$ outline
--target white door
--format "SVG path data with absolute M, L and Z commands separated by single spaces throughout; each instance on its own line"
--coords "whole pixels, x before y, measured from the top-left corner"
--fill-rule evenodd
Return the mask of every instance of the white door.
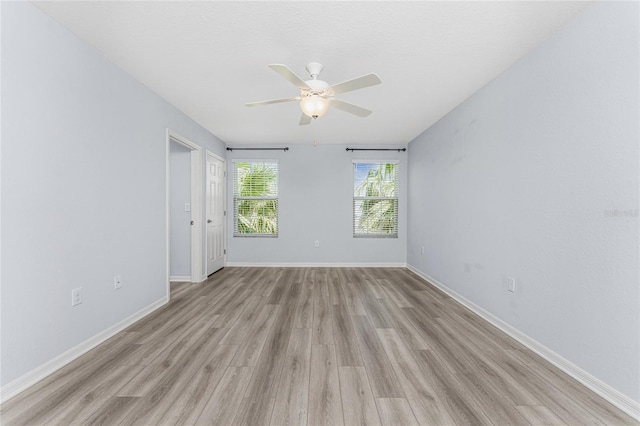
M 207 217 L 206 234 L 207 242 L 206 246 L 207 252 L 207 276 L 224 267 L 225 261 L 225 170 L 225 161 L 207 152 L 207 180 L 206 201 L 207 205 L 206 212 Z

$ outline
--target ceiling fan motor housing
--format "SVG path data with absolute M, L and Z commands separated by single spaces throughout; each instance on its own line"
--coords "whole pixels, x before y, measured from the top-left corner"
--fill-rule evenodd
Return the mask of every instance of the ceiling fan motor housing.
M 310 89 L 301 89 L 301 94 L 303 97 L 306 96 L 317 95 L 326 97 L 330 94 L 328 92 L 329 84 L 321 80 L 314 79 L 312 80 L 304 81 Z

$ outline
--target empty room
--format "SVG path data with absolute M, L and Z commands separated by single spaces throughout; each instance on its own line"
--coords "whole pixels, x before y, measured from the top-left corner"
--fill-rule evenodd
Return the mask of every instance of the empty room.
M 5 425 L 629 425 L 640 423 L 640 2 L 622 1 L 0 1 L 0 424 Z

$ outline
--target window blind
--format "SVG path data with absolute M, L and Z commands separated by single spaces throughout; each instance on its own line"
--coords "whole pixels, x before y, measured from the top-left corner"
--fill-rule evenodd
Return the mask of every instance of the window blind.
M 242 161 L 238 160 L 233 162 L 234 236 L 278 237 L 278 161 Z
M 354 161 L 353 232 L 353 237 L 387 237 L 398 238 L 398 172 L 399 166 L 397 162 Z

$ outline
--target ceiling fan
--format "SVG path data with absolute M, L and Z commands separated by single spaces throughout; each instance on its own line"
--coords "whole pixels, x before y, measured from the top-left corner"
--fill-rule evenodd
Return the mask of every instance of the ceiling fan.
M 317 78 L 323 69 L 323 65 L 311 61 L 306 67 L 312 79 L 304 81 L 289 68 L 285 65 L 279 64 L 270 64 L 269 67 L 296 86 L 300 92 L 299 96 L 255 102 L 244 104 L 249 107 L 294 101 L 300 101 L 300 106 L 303 112 L 299 124 L 306 125 L 310 123 L 312 118 L 315 119 L 323 115 L 327 110 L 331 106 L 361 117 L 367 117 L 372 111 L 335 98 L 334 95 L 372 86 L 381 83 L 380 77 L 373 73 L 342 82 L 331 86 L 327 83 Z

